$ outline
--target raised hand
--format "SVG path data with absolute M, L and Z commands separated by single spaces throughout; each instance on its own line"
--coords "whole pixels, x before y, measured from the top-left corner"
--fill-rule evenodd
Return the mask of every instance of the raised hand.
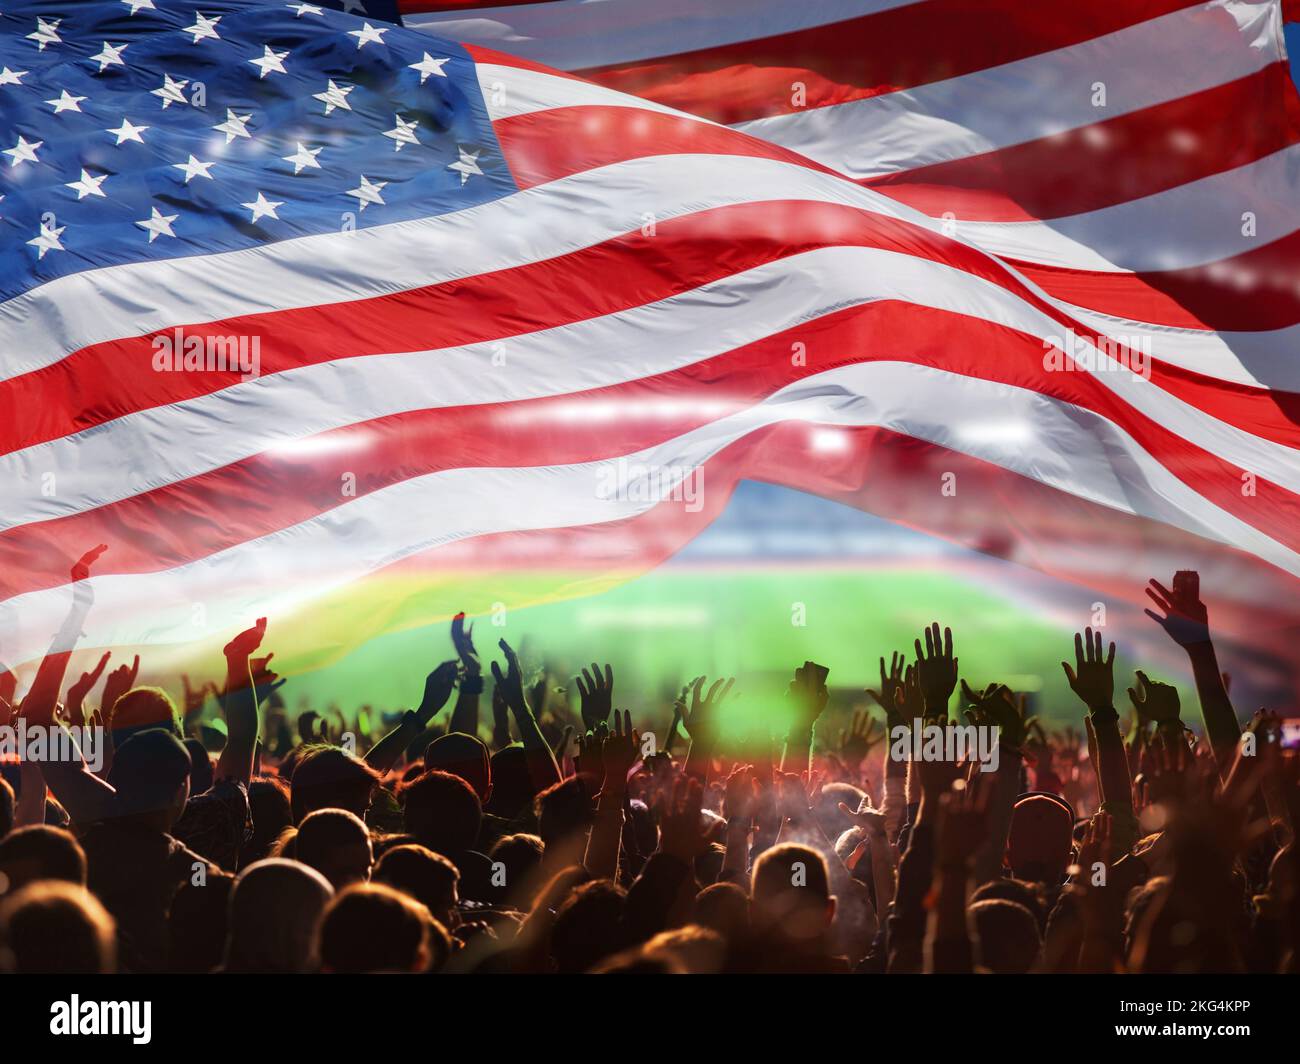
M 898 695 L 904 685 L 905 671 L 905 655 L 894 651 L 891 655 L 890 665 L 887 672 L 884 658 L 880 657 L 880 690 L 866 689 L 865 693 L 877 703 L 886 713 L 886 723 L 890 729 L 905 723 L 899 711 Z
M 924 631 L 925 647 L 923 651 L 920 639 L 914 642 L 916 658 L 917 679 L 924 701 L 927 718 L 947 718 L 948 703 L 957 684 L 959 659 L 953 656 L 952 634 L 949 628 L 943 628 L 941 643 L 939 623 L 935 622 Z
M 967 718 L 974 725 L 999 727 L 1000 740 L 1018 749 L 1024 745 L 1036 718 L 1025 718 L 1025 703 L 1023 698 L 1019 699 L 1005 685 L 990 683 L 981 694 L 973 690 L 963 679 L 961 685 L 963 696 L 968 704 Z
M 925 702 L 919 679 L 919 670 L 914 665 L 908 665 L 905 670 L 903 683 L 895 690 L 896 708 L 901 719 L 897 722 L 910 728 L 913 721 L 925 718 Z
M 72 582 L 82 581 L 88 578 L 91 567 L 107 549 L 107 545 L 101 544 L 84 553 L 72 567 L 70 573 Z
M 705 677 L 696 677 L 691 687 L 691 703 L 688 710 L 683 704 L 681 724 L 691 741 L 705 745 L 712 745 L 717 736 L 717 709 L 727 697 L 735 682 L 734 677 L 716 680 L 709 688 L 707 695 L 701 696 Z
M 453 644 L 466 676 L 478 676 L 481 671 L 481 664 L 472 639 L 472 633 L 473 625 L 465 626 L 465 614 L 461 611 L 452 619 L 451 632 Z
M 869 835 L 884 837 L 886 832 L 886 824 L 883 812 L 871 807 L 868 800 L 865 796 L 857 809 L 853 809 L 845 803 L 838 803 L 838 810 L 851 819 L 856 825 Z
M 582 722 L 587 731 L 608 720 L 612 707 L 612 694 L 614 679 L 611 665 L 606 663 L 603 676 L 597 663 L 592 662 L 590 672 L 584 667 L 581 675 L 575 679 L 580 696 Z
M 427 676 L 422 701 L 416 712 L 422 725 L 427 726 L 449 699 L 458 675 L 458 664 L 456 660 L 449 660 L 441 663 Z
M 723 806 L 723 815 L 729 824 L 740 823 L 748 824 L 752 822 L 758 797 L 758 786 L 753 768 L 748 765 L 737 765 L 732 771 L 725 783 Z
M 532 717 L 523 694 L 522 673 L 516 652 L 509 645 L 505 640 L 501 639 L 498 644 L 507 662 L 507 670 L 503 673 L 498 663 L 494 661 L 491 666 L 494 679 L 506 704 L 517 719 L 521 717 Z
M 263 617 L 257 620 L 254 626 L 238 634 L 222 648 L 227 660 L 241 661 L 251 659 L 252 654 L 259 648 L 266 631 L 267 619 Z
M 182 673 L 181 677 L 183 689 L 183 696 L 184 716 L 188 718 L 199 712 L 202 708 L 206 697 L 210 693 L 219 698 L 221 693 L 217 684 L 213 682 L 204 682 L 195 689 L 188 674 Z
M 859 772 L 861 764 L 869 754 L 871 749 L 886 737 L 886 730 L 882 725 L 878 734 L 875 730 L 878 725 L 865 711 L 854 710 L 848 728 L 840 731 L 839 751 L 840 757 L 854 774 Z
M 688 864 L 705 851 L 706 843 L 702 822 L 703 788 L 698 780 L 678 777 L 674 783 L 671 799 L 666 800 L 661 796 L 657 805 L 660 833 L 659 851 Z
M 1112 818 L 1110 814 L 1098 812 L 1088 823 L 1081 840 L 1078 853 L 1079 881 L 1088 884 L 1092 883 L 1092 870 L 1097 863 L 1109 867 L 1112 859 Z
M 105 683 L 101 707 L 102 714 L 106 725 L 111 725 L 112 715 L 118 699 L 134 687 L 139 672 L 140 662 L 138 653 L 130 666 L 122 665 L 109 672 Z
M 1162 612 L 1158 614 L 1149 608 L 1143 611 L 1164 629 L 1175 642 L 1184 647 L 1209 641 L 1208 612 L 1199 595 L 1199 574 L 1191 569 L 1175 572 L 1172 591 L 1153 578 L 1144 592 Z
M 1083 634 L 1075 633 L 1076 666 L 1072 668 L 1065 660 L 1061 663 L 1071 688 L 1091 712 L 1113 708 L 1114 689 L 1113 664 L 1115 653 L 1115 643 L 1110 643 L 1107 656 L 1102 656 L 1102 639 L 1100 631 L 1095 633 L 1088 627 Z
M 1139 669 L 1136 673 L 1137 681 L 1137 688 L 1128 688 L 1127 693 L 1140 721 L 1146 723 L 1153 722 L 1160 726 L 1178 725 L 1180 720 L 1180 704 L 1177 689 L 1168 684 L 1152 680 Z
M 111 652 L 106 651 L 92 670 L 88 672 L 83 672 L 80 677 L 69 689 L 66 702 L 66 709 L 69 719 L 75 724 L 81 724 L 82 708 L 86 696 L 98 681 L 110 658 Z
M 280 678 L 270 667 L 270 663 L 273 653 L 262 657 L 250 659 L 250 671 L 257 700 L 259 705 L 272 693 L 284 685 L 288 680 Z
M 805 661 L 802 667 L 797 668 L 788 689 L 788 697 L 794 708 L 794 720 L 791 731 L 810 733 L 824 710 L 829 698 L 829 693 L 825 682 L 829 672 L 827 668 L 811 661 Z
M 623 711 L 620 718 L 620 712 L 616 710 L 613 713 L 613 729 L 607 735 L 600 753 L 607 787 L 611 781 L 621 781 L 625 783 L 628 774 L 637 761 L 640 754 L 640 735 L 632 728 L 630 711 Z

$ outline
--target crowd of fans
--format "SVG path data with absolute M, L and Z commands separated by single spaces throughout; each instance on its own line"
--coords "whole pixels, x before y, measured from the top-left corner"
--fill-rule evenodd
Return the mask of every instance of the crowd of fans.
M 20 702 L 13 675 L 0 671 L 0 726 L 63 728 L 88 723 L 112 739 L 97 772 L 79 757 L 0 763 L 0 970 L 24 972 L 510 972 L 533 973 L 1293 972 L 1300 969 L 1300 898 L 1292 826 L 1300 815 L 1300 758 L 1282 745 L 1279 718 L 1261 711 L 1242 729 L 1216 659 L 1195 573 L 1178 573 L 1170 590 L 1152 580 L 1150 614 L 1189 654 L 1200 706 L 1195 731 L 1184 723 L 1176 689 L 1137 672 L 1123 723 L 1115 704 L 1114 647 L 1091 630 L 1078 634 L 1066 671 L 1080 725 L 1050 734 L 1005 685 L 961 686 L 951 633 L 934 624 L 911 650 L 880 661 L 880 687 L 867 691 L 879 716 L 857 711 L 842 731 L 825 725 L 827 669 L 808 661 L 793 671 L 783 736 L 759 725 L 737 742 L 718 723 L 733 681 L 697 678 L 683 686 L 666 735 L 647 733 L 617 704 L 614 670 L 594 664 L 576 680 L 581 719 L 545 705 L 546 685 L 529 683 L 504 639 L 492 664 L 491 719 L 479 724 L 486 676 L 463 616 L 452 622 L 453 657 L 428 673 L 422 702 L 374 742 L 306 714 L 291 735 L 260 621 L 227 644 L 225 684 L 194 690 L 187 679 L 179 709 L 161 688 L 135 685 L 139 662 L 107 671 L 108 655 L 64 690 L 73 641 L 58 639 Z M 997 728 L 996 761 L 901 757 L 910 729 L 946 724 Z M 75 606 L 64 631 L 76 633 L 88 608 L 91 552 L 74 569 Z M 221 705 L 217 726 L 201 712 L 209 692 Z

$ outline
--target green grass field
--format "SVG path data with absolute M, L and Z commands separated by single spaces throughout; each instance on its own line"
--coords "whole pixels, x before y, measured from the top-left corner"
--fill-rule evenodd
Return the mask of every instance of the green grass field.
M 1072 655 L 1072 630 L 1045 622 L 1040 614 L 940 565 L 913 564 L 878 566 L 724 568 L 667 565 L 603 594 L 508 611 L 495 627 L 489 617 L 477 618 L 474 639 L 483 658 L 499 657 L 495 641 L 505 636 L 535 672 L 544 660 L 549 665 L 552 688 L 565 684 L 585 662 L 610 660 L 616 670 L 616 703 L 648 723 L 666 713 L 675 687 L 699 673 L 739 677 L 726 721 L 737 730 L 763 716 L 778 730 L 784 717 L 781 693 L 793 667 L 810 658 L 830 667 L 833 719 L 865 701 L 861 688 L 878 684 L 878 656 L 907 648 L 933 618 L 953 626 L 961 675 L 974 685 L 996 680 L 1031 695 L 1035 712 L 1060 723 L 1079 723 L 1081 709 L 1066 684 L 1058 662 Z M 333 665 L 294 678 L 284 692 L 291 709 L 304 697 L 315 707 L 335 702 L 346 711 L 365 702 L 383 709 L 406 708 L 419 699 L 425 674 L 435 662 L 453 655 L 447 628 L 441 624 L 376 638 Z M 1117 706 L 1126 712 L 1124 688 L 1132 676 L 1132 662 L 1117 658 Z M 1080 592 L 1080 624 L 1086 606 Z

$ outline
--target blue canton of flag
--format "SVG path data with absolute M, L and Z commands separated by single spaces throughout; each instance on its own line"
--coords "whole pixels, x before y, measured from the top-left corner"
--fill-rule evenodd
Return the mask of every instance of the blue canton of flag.
M 470 58 L 459 45 L 399 29 L 380 18 L 347 14 L 323 4 L 96 0 L 74 3 L 40 1 L 7 7 L 0 20 L 0 298 L 7 298 L 64 274 L 147 259 L 192 256 L 315 234 L 401 221 L 464 209 L 517 191 L 498 148 Z

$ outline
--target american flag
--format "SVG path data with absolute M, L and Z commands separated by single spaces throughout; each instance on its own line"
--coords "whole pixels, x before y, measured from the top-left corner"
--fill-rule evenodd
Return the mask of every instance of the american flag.
M 1199 566 L 1224 627 L 1295 631 L 1300 569 L 1297 324 L 1300 320 L 1300 103 L 1287 72 L 1280 3 L 1255 0 L 1097 2 L 789 0 L 573 0 L 497 7 L 403 3 L 404 29 L 353 3 L 7 3 L 0 21 L 1 275 L 0 421 L 6 502 L 0 524 L 1 655 L 18 662 L 37 655 L 67 608 L 69 561 L 105 541 L 84 646 L 186 644 L 267 614 L 306 616 L 314 647 L 339 650 L 386 628 L 431 621 L 434 600 L 474 612 L 527 596 L 511 567 L 534 564 L 561 574 L 537 595 L 588 592 L 666 559 L 720 513 L 737 481 L 754 477 L 818 492 L 1054 571 L 1135 588 L 1165 568 Z

